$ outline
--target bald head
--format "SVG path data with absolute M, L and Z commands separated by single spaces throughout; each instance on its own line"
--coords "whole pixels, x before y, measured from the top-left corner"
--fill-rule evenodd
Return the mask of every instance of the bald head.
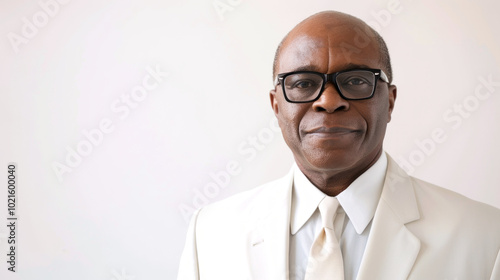
M 378 59 L 382 69 L 387 75 L 391 83 L 392 81 L 392 69 L 388 49 L 382 37 L 373 29 L 360 19 L 350 15 L 335 11 L 325 11 L 313 15 L 307 18 L 294 27 L 283 39 L 276 50 L 273 66 L 273 80 L 279 72 L 282 53 L 283 50 L 305 37 L 327 38 L 328 41 L 343 40 L 343 38 L 335 36 L 330 36 L 333 29 L 343 28 L 344 32 L 348 36 L 354 37 L 354 40 L 343 42 L 339 45 L 343 46 L 340 50 L 344 56 L 353 56 L 362 52 L 363 49 L 368 48 L 376 49 L 379 55 Z

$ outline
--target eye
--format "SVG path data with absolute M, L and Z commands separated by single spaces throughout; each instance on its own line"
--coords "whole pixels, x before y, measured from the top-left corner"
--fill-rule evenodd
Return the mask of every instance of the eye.
M 352 78 L 351 78 L 346 81 L 345 80 L 345 84 L 353 86 L 360 86 L 368 83 L 367 82 L 367 81 L 363 79 L 354 77 Z
M 303 89 L 307 89 L 313 87 L 314 87 L 318 84 L 317 83 L 311 80 L 298 80 L 290 87 L 294 88 Z
M 354 78 L 347 81 L 347 84 L 354 86 L 359 86 L 365 83 L 366 82 L 361 79 Z
M 297 73 L 293 73 L 285 77 L 284 82 L 285 87 L 289 91 L 288 93 L 294 92 L 297 94 L 311 94 L 316 92 L 322 85 L 323 79 L 320 74 L 316 73 L 304 72 Z

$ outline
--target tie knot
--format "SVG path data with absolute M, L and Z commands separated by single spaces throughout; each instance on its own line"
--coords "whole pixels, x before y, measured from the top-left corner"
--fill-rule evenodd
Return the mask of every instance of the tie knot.
M 339 203 L 337 198 L 335 197 L 325 196 L 323 200 L 320 203 L 318 207 L 320 212 L 323 224 L 323 227 L 331 229 L 335 228 L 334 227 L 334 222 L 337 210 L 339 206 Z

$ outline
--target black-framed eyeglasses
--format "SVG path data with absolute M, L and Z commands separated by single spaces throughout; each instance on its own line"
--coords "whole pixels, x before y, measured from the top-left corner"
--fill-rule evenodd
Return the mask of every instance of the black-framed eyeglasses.
M 318 100 L 325 88 L 326 82 L 331 81 L 342 98 L 349 100 L 360 100 L 372 98 L 376 89 L 377 82 L 379 78 L 384 82 L 389 83 L 387 76 L 381 69 L 353 69 L 327 74 L 311 71 L 298 71 L 278 74 L 275 80 L 275 86 L 281 84 L 285 99 L 289 102 L 294 103 L 303 103 L 312 102 Z

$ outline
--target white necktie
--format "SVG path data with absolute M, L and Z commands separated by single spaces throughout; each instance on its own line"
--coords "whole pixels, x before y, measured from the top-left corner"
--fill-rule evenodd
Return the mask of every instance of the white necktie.
M 310 253 L 305 276 L 305 280 L 344 280 L 344 272 L 342 255 L 340 247 L 339 240 L 343 223 L 344 213 L 340 213 L 335 224 L 337 229 L 335 232 L 334 223 L 339 205 L 338 200 L 334 197 L 326 196 L 320 203 L 318 207 L 320 212 L 323 224 L 323 228 L 313 243 Z

